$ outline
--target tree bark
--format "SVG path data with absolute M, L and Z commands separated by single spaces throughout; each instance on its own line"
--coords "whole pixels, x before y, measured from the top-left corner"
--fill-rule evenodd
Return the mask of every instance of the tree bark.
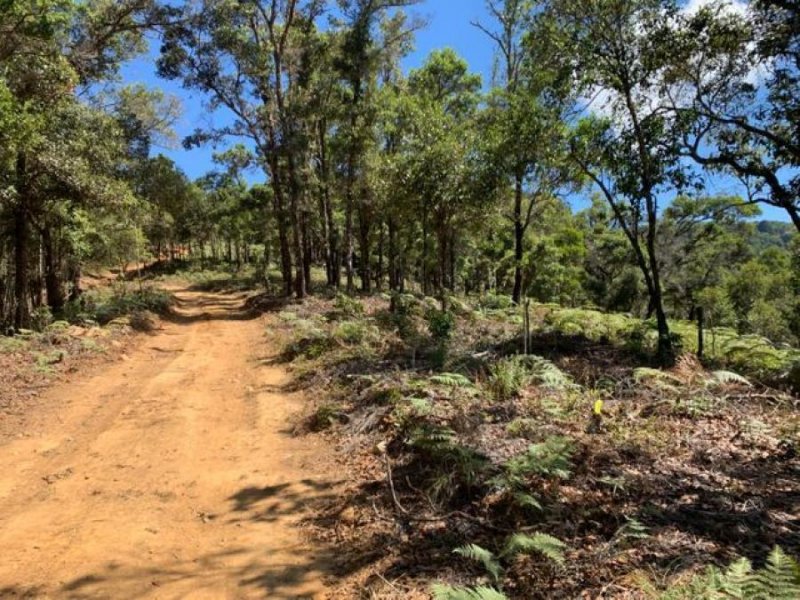
M 514 277 L 514 286 L 512 296 L 512 301 L 517 305 L 521 302 L 522 292 L 522 282 L 523 276 L 522 269 L 522 265 L 524 254 L 524 225 L 522 220 L 523 188 L 523 181 L 522 176 L 516 174 L 515 179 L 514 202 L 514 241 L 515 247 L 514 254 L 515 258 Z
M 45 226 L 41 232 L 44 254 L 45 272 L 44 276 L 47 300 L 48 305 L 54 315 L 61 315 L 65 302 L 65 297 L 61 279 L 61 271 L 59 263 L 57 251 L 55 247 L 51 232 L 49 227 Z
M 27 161 L 24 153 L 19 153 L 16 160 L 16 177 L 18 197 L 13 213 L 14 226 L 14 266 L 15 270 L 14 287 L 15 306 L 13 323 L 16 330 L 30 327 L 31 316 L 29 276 L 30 232 L 26 207 L 27 197 Z

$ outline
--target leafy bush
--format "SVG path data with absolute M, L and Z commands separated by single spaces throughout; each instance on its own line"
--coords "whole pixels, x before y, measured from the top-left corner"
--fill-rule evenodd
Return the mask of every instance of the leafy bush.
M 347 344 L 352 344 L 354 345 L 363 343 L 369 335 L 369 328 L 365 323 L 357 321 L 345 321 L 337 326 L 332 333 L 333 338 Z
M 53 316 L 49 306 L 41 306 L 34 309 L 31 314 L 31 326 L 34 331 L 41 332 L 45 331 L 53 321 Z
M 489 389 L 494 399 L 499 402 L 504 402 L 509 400 L 518 395 L 526 385 L 530 383 L 531 379 L 531 374 L 528 369 L 526 364 L 518 357 L 509 357 L 497 361 L 490 369 L 489 377 L 487 383 Z
M 480 299 L 480 307 L 489 310 L 505 310 L 509 309 L 514 305 L 511 296 L 490 294 L 487 294 Z
M 444 310 L 432 309 L 428 311 L 426 316 L 429 332 L 434 345 L 434 353 L 432 357 L 434 364 L 440 367 L 444 365 L 447 359 L 452 333 L 455 326 L 455 315 L 451 312 Z
M 113 293 L 109 295 L 105 292 L 87 293 L 82 297 L 67 304 L 65 308 L 65 317 L 68 321 L 80 323 L 93 322 L 104 324 L 137 311 L 148 311 L 158 314 L 164 314 L 168 312 L 173 302 L 172 296 L 166 291 L 152 287 L 145 287 L 134 289 L 130 289 L 125 285 L 114 286 Z
M 362 303 L 358 299 L 342 293 L 338 293 L 335 298 L 334 303 L 334 308 L 338 316 L 345 318 L 353 318 L 361 316 L 364 314 L 364 308 Z

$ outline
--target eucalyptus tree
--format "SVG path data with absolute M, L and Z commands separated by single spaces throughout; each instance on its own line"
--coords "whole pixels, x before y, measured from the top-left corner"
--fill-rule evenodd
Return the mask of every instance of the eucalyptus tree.
M 316 19 L 320 16 L 324 3 L 317 0 L 302 2 L 295 0 L 255 0 L 244 2 L 229 0 L 207 0 L 198 4 L 186 3 L 181 16 L 165 33 L 158 70 L 165 77 L 182 80 L 186 87 L 200 90 L 208 96 L 210 110 L 224 109 L 231 118 L 220 126 L 197 131 L 185 142 L 188 146 L 209 142 L 218 142 L 230 137 L 246 140 L 250 145 L 273 190 L 272 198 L 277 219 L 284 291 L 302 297 L 306 294 L 308 269 L 302 223 L 307 183 L 303 173 L 309 150 L 309 129 L 303 119 L 307 88 L 303 83 L 311 76 L 305 48 L 316 33 Z
M 413 133 L 404 163 L 408 185 L 415 195 L 421 221 L 422 244 L 420 278 L 426 292 L 432 287 L 438 290 L 456 288 L 457 239 L 460 226 L 472 216 L 473 184 L 470 169 L 476 143 L 475 119 L 480 98 L 481 76 L 469 72 L 467 63 L 451 49 L 432 52 L 422 67 L 411 71 L 408 80 L 409 93 L 413 101 Z
M 53 225 L 63 223 L 62 203 L 123 196 L 112 177 L 121 152 L 119 129 L 98 109 L 79 102 L 75 91 L 91 92 L 92 86 L 114 76 L 120 64 L 143 48 L 145 32 L 163 21 L 168 11 L 147 0 L 112 2 L 101 0 L 77 3 L 54 0 L 39 1 L 13 0 L 0 5 L 0 99 L 15 118 L 0 119 L 4 149 L 0 175 L 3 191 L 2 199 L 13 246 L 13 294 L 4 293 L 4 312 L 18 329 L 30 323 L 31 306 L 41 302 L 40 284 L 32 275 L 38 264 L 34 259 L 36 234 L 41 235 L 47 266 L 45 276 L 49 304 L 57 311 L 63 302 L 55 261 Z
M 524 291 L 525 238 L 539 205 L 560 187 L 568 184 L 572 178 L 563 151 L 564 124 L 571 104 L 567 101 L 570 92 L 568 71 L 551 60 L 543 38 L 534 33 L 538 16 L 536 4 L 530 0 L 488 0 L 487 7 L 495 22 L 496 28 L 479 23 L 475 24 L 494 42 L 501 67 L 496 75 L 496 86 L 489 98 L 488 107 L 484 114 L 485 126 L 484 151 L 499 179 L 497 183 L 503 197 L 509 181 L 513 189 L 513 208 L 508 216 L 512 223 L 514 239 L 514 279 L 512 300 L 519 304 Z
M 337 0 L 342 17 L 339 22 L 341 33 L 341 44 L 335 65 L 347 90 L 344 100 L 344 119 L 342 130 L 344 150 L 344 193 L 345 199 L 344 258 L 348 292 L 354 289 L 355 219 L 357 215 L 362 291 L 369 291 L 371 286 L 372 232 L 376 214 L 373 199 L 368 185 L 367 154 L 375 148 L 376 95 L 383 75 L 391 73 L 400 57 L 409 50 L 416 24 L 408 21 L 401 9 L 416 4 L 421 0 Z
M 658 360 L 665 364 L 674 360 L 674 348 L 664 304 L 661 265 L 657 245 L 660 209 L 666 195 L 682 188 L 686 181 L 685 169 L 672 136 L 673 121 L 658 98 L 657 81 L 670 51 L 664 44 L 669 36 L 665 35 L 678 10 L 676 2 L 659 0 L 600 0 L 586 3 L 553 0 L 547 2 L 544 22 L 555 44 L 552 48 L 575 68 L 575 83 L 587 98 L 595 98 L 595 103 L 576 128 L 571 143 L 571 158 L 607 201 L 631 246 L 645 282 L 649 298 L 648 314 L 655 316 L 658 332 Z
M 680 119 L 680 130 L 685 154 L 712 171 L 729 174 L 740 179 L 748 188 L 751 201 L 774 206 L 785 211 L 796 228 L 800 230 L 800 84 L 800 9 L 795 3 L 772 0 L 758 0 L 743 6 L 726 3 L 710 4 L 693 13 L 679 15 L 670 34 L 670 68 L 662 79 L 662 90 Z

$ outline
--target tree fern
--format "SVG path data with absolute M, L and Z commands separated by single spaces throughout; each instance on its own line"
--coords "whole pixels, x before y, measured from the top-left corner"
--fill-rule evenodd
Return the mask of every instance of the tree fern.
M 468 587 L 457 587 L 441 584 L 434 584 L 431 588 L 432 595 L 434 600 L 508 600 L 507 596 L 494 588 L 482 586 L 472 588 Z
M 498 560 L 492 552 L 476 544 L 469 544 L 455 549 L 454 553 L 464 557 L 472 561 L 480 563 L 484 568 L 492 577 L 497 582 L 502 574 L 502 568 Z
M 511 556 L 518 554 L 526 554 L 539 553 L 561 566 L 565 561 L 565 557 L 564 552 L 568 547 L 559 539 L 544 533 L 536 533 L 532 535 L 518 533 L 511 536 L 508 540 L 505 547 L 504 555 Z

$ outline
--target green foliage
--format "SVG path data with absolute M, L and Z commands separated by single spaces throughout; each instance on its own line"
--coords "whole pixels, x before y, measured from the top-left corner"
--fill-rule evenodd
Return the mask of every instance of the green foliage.
M 451 586 L 437 583 L 431 586 L 431 592 L 434 600 L 508 600 L 508 596 L 493 588 L 484 586 L 480 586 L 472 588 Z
M 505 310 L 509 309 L 513 306 L 513 302 L 511 296 L 491 294 L 486 294 L 481 296 L 480 301 L 480 307 L 487 310 Z
M 497 582 L 502 574 L 502 568 L 499 562 L 493 553 L 475 544 L 470 544 L 455 549 L 453 552 L 467 559 L 481 564 L 488 574 Z
M 568 438 L 559 436 L 548 437 L 543 443 L 530 445 L 525 453 L 510 460 L 506 465 L 506 470 L 509 478 L 514 479 L 523 478 L 532 475 L 536 475 L 547 478 L 568 479 L 571 475 L 572 466 L 571 457 L 574 451 L 574 442 Z
M 334 302 L 334 306 L 336 313 L 339 318 L 343 318 L 350 319 L 364 315 L 364 306 L 358 299 L 346 294 L 338 293 L 335 298 Z
M 328 429 L 338 422 L 342 415 L 342 411 L 339 406 L 332 404 L 323 404 L 317 408 L 310 420 L 309 426 L 312 431 L 316 432 L 320 432 Z
M 512 556 L 518 554 L 528 554 L 537 553 L 542 555 L 562 567 L 565 562 L 565 557 L 564 553 L 567 547 L 561 540 L 547 534 L 541 533 L 534 533 L 533 535 L 518 533 L 513 535 L 507 540 L 503 554 L 506 556 Z
M 462 388 L 469 388 L 475 386 L 470 379 L 463 375 L 458 373 L 442 373 L 430 377 L 429 379 L 432 383 L 449 387 Z
M 31 315 L 31 328 L 37 332 L 41 332 L 47 329 L 53 323 L 53 316 L 51 310 L 46 306 L 40 306 L 33 311 Z
M 428 328 L 433 340 L 438 343 L 445 343 L 450 340 L 455 323 L 455 316 L 451 311 L 432 310 L 427 313 Z
M 169 312 L 173 303 L 173 297 L 167 292 L 159 288 L 150 286 L 136 287 L 125 284 L 119 284 L 110 291 L 89 292 L 78 300 L 69 303 L 65 306 L 64 315 L 67 321 L 78 323 L 97 323 L 104 324 L 109 323 L 119 318 L 137 313 L 145 313 L 150 312 L 163 315 Z
M 424 460 L 424 464 L 429 467 L 428 482 L 432 495 L 440 500 L 450 499 L 461 490 L 473 488 L 482 480 L 489 467 L 489 461 L 485 456 L 459 443 L 457 434 L 450 428 L 424 423 L 411 430 L 407 443 L 418 452 Z
M 518 357 L 510 357 L 499 360 L 494 364 L 490 368 L 489 376 L 487 381 L 487 385 L 494 399 L 498 402 L 505 402 L 512 399 L 520 393 L 524 387 L 530 383 L 531 379 L 531 375 L 525 362 Z
M 369 325 L 361 321 L 346 321 L 341 323 L 333 330 L 332 335 L 333 339 L 338 340 L 346 344 L 355 345 L 364 343 L 373 333 Z
M 735 600 L 788 600 L 800 597 L 800 566 L 797 561 L 790 557 L 781 549 L 777 547 L 769 554 L 765 567 L 755 570 L 750 561 L 743 558 L 733 563 L 724 571 L 711 567 L 704 573 L 693 577 L 689 581 L 673 585 L 666 592 L 659 592 L 650 582 L 645 580 L 641 587 L 651 597 L 661 600 L 692 600 L 696 598 L 715 598 Z

